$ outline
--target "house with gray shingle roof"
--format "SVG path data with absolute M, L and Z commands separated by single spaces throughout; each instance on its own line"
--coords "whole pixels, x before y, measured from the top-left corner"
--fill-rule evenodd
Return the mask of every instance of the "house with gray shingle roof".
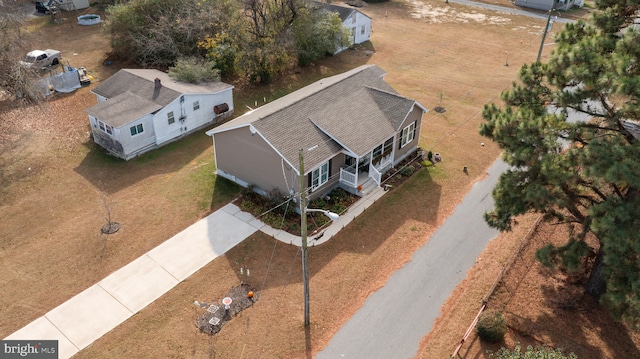
M 307 191 L 310 199 L 318 197 L 339 186 L 350 192 L 362 195 L 363 188 L 380 185 L 383 175 L 417 149 L 422 125 L 422 115 L 428 110 L 417 102 L 400 95 L 384 81 L 385 72 L 376 65 L 364 65 L 347 72 L 323 79 L 242 115 L 207 132 L 213 139 L 215 161 L 218 175 L 265 195 L 280 193 L 284 195 L 300 192 L 300 153 L 302 149 Z
M 122 69 L 92 90 L 98 100 L 97 104 L 85 110 L 88 115 L 94 141 L 114 156 L 128 160 L 148 151 L 169 143 L 198 130 L 231 117 L 233 113 L 232 85 L 220 82 L 212 82 L 193 84 L 176 81 L 163 72 L 151 69 Z

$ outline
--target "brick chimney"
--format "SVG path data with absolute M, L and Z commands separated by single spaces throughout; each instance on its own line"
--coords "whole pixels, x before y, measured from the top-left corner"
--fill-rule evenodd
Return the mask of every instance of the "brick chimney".
M 155 78 L 154 83 L 155 81 L 155 89 L 158 89 L 162 87 L 161 80 L 159 78 Z

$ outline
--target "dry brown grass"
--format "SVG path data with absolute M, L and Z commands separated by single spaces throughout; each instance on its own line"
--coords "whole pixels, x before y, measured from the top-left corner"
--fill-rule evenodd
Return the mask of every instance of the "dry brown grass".
M 488 302 L 488 306 L 503 313 L 509 326 L 504 342 L 499 344 L 482 343 L 474 330 L 460 351 L 463 358 L 487 358 L 487 350 L 496 351 L 502 346 L 512 347 L 519 341 L 523 347 L 543 345 L 560 348 L 566 353 L 573 352 L 581 359 L 618 358 L 640 358 L 640 333 L 613 320 L 608 314 L 594 299 L 585 294 L 582 285 L 587 277 L 572 275 L 542 267 L 535 259 L 535 251 L 547 243 L 561 244 L 567 241 L 568 231 L 567 226 L 540 223 L 537 227 L 533 225 L 537 216 L 529 215 L 522 218 L 522 225 L 512 234 L 501 235 L 488 246 L 482 257 L 482 262 L 475 266 L 465 281 L 458 286 L 443 308 L 443 316 L 434 329 L 422 342 L 420 358 L 443 358 L 454 350 L 450 340 L 455 335 L 452 331 L 458 331 L 459 340 L 481 305 L 472 301 L 484 297 L 488 292 L 488 286 L 504 263 L 481 263 L 505 243 L 511 246 L 525 238 L 525 232 L 530 232 L 530 238 L 519 251 L 513 251 L 517 259 L 510 267 Z
M 391 192 L 330 242 L 310 250 L 312 326 L 306 333 L 302 325 L 302 288 L 299 250 L 257 233 L 211 263 L 76 356 L 82 358 L 144 357 L 293 358 L 312 357 L 376 289 L 420 247 L 499 154 L 498 148 L 477 135 L 482 105 L 495 99 L 514 79 L 521 64 L 534 60 L 542 22 L 515 17 L 494 24 L 473 20 L 467 23 L 444 17 L 439 23 L 409 17 L 411 6 L 401 1 L 365 7 L 363 11 L 373 18 L 372 55 L 362 50 L 343 53 L 263 89 L 235 95 L 238 107 L 295 86 L 366 63 L 375 63 L 388 72 L 387 81 L 401 94 L 419 101 L 428 108 L 446 107 L 444 115 L 430 111 L 424 118 L 421 139 L 422 147 L 442 154 L 445 162 L 416 174 L 400 188 Z M 87 87 L 71 95 L 58 97 L 38 108 L 3 109 L 0 125 L 1 196 L 0 265 L 4 279 L 0 285 L 0 336 L 6 336 L 108 275 L 230 200 L 226 183 L 206 174 L 213 170 L 211 140 L 199 133 L 173 146 L 125 163 L 107 158 L 89 142 L 87 118 L 82 110 L 95 102 Z M 478 302 L 516 243 L 517 236 L 492 242 L 476 268 L 457 289 L 431 335 L 425 340 L 422 358 L 447 358 L 477 310 Z M 81 27 L 65 24 L 40 26 L 39 45 L 61 49 L 74 66 L 86 66 L 98 79 L 108 77 L 117 67 L 102 66 L 102 55 L 109 46 L 97 27 Z M 260 290 L 260 300 L 212 337 L 198 333 L 193 322 L 198 312 L 192 301 L 215 301 L 240 282 L 248 282 Z M 113 207 L 113 217 L 123 225 L 121 232 L 107 238 L 98 235 L 104 220 L 103 198 Z M 459 5 L 449 4 L 449 9 L 479 17 Z M 240 276 L 239 267 L 251 269 L 251 277 Z M 425 1 L 426 5 L 443 7 L 443 1 Z M 462 172 L 463 165 L 469 168 L 468 176 Z M 184 182 L 197 184 L 186 189 Z M 505 66 L 507 50 L 510 66 Z

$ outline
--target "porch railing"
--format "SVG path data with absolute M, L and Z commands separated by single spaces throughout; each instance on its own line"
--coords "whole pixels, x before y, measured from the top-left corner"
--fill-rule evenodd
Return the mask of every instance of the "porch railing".
M 357 178 L 354 167 L 347 167 L 345 168 L 340 168 L 340 181 L 355 187 L 357 186 Z
M 380 185 L 382 180 L 381 178 L 383 173 L 384 173 L 392 166 L 392 162 L 393 161 L 389 160 L 388 161 L 380 165 L 376 166 L 372 164 L 371 163 L 370 170 L 370 177 L 371 177 L 375 180 L 378 185 Z
M 378 171 L 375 167 L 376 166 L 371 165 L 370 168 L 369 176 L 374 179 L 375 183 L 376 182 L 379 186 L 381 182 L 382 173 Z

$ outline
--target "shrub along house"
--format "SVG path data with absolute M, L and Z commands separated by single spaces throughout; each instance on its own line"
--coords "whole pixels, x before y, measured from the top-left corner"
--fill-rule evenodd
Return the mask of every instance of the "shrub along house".
M 287 195 L 298 193 L 300 188 L 299 173 L 301 148 L 303 153 L 305 183 L 311 200 L 320 196 L 339 186 L 352 193 L 363 195 L 367 188 L 379 186 L 384 174 L 416 150 L 419 141 L 422 116 L 427 110 L 419 103 L 400 95 L 384 81 L 385 72 L 375 65 L 364 65 L 348 72 L 323 79 L 238 117 L 207 132 L 213 139 L 217 174 L 263 195 Z
M 196 84 L 185 83 L 176 81 L 163 72 L 150 69 L 122 69 L 92 90 L 98 100 L 98 104 L 85 110 L 89 118 L 94 141 L 107 150 L 109 154 L 127 160 L 178 139 L 197 130 L 230 117 L 233 113 L 232 85 L 220 82 L 212 82 Z

